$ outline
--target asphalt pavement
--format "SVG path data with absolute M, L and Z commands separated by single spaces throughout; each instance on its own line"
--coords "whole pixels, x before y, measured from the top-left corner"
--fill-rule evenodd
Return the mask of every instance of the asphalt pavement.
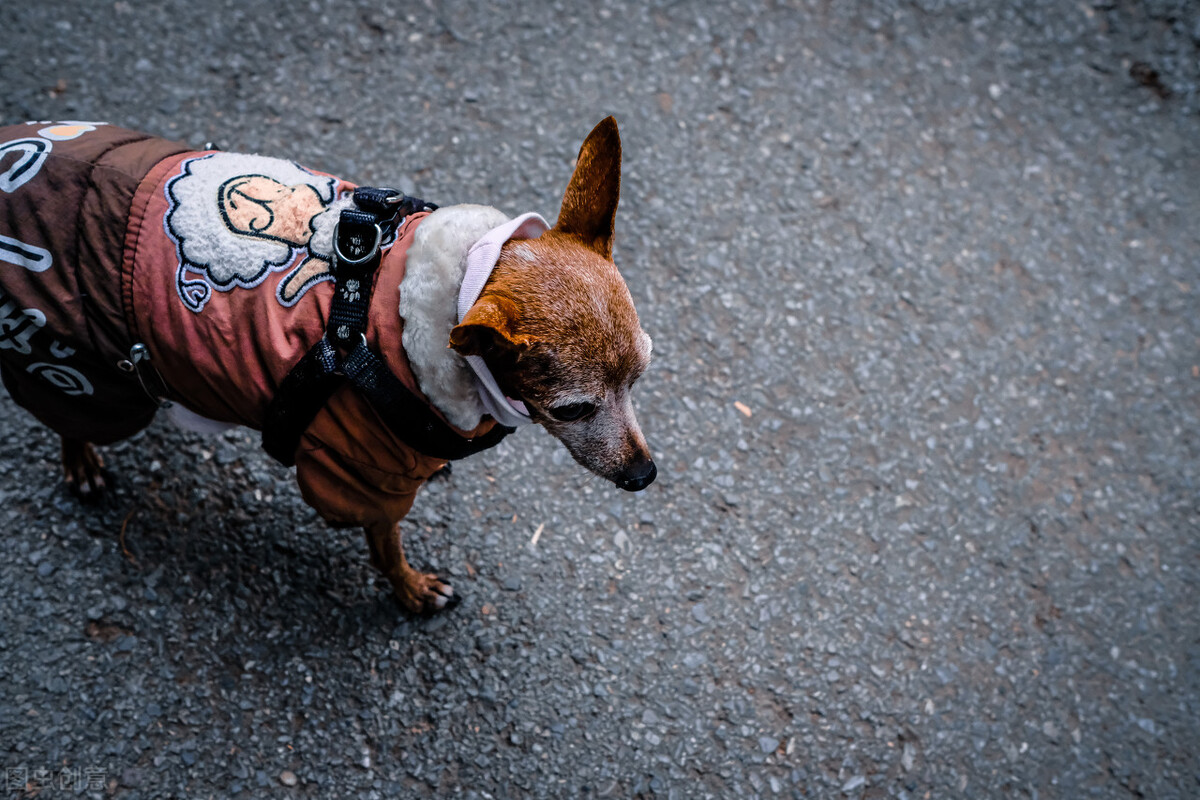
M 57 439 L 0 393 L 0 757 L 8 797 L 221 798 L 1188 798 L 1200 795 L 1200 9 L 1192 2 L 862 2 L 440 3 L 94 2 L 0 4 L 0 121 L 98 119 L 203 145 L 282 156 L 364 183 L 393 183 L 441 204 L 474 201 L 553 217 L 582 137 L 610 112 L 621 123 L 625 159 L 616 253 L 656 352 L 634 399 L 660 469 L 655 486 L 631 496 L 585 473 L 549 435 L 529 429 L 427 486 L 405 524 L 410 559 L 452 577 L 463 605 L 430 620 L 405 617 L 370 567 L 361 533 L 328 529 L 300 500 L 292 475 L 263 455 L 251 430 L 209 438 L 177 431 L 165 419 L 104 453 L 120 483 L 103 507 L 81 507 L 60 482 Z

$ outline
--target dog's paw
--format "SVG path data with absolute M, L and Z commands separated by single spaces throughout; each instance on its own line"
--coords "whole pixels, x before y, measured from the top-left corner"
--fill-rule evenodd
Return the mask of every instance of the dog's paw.
M 62 464 L 65 483 L 69 491 L 85 502 L 97 502 L 103 497 L 112 479 L 104 468 L 103 461 L 91 444 L 85 441 L 63 439 L 62 447 Z
M 396 597 L 402 607 L 409 612 L 415 614 L 430 614 L 450 608 L 458 604 L 461 600 L 450 585 L 434 574 L 413 571 L 409 572 L 401 585 L 394 586 Z

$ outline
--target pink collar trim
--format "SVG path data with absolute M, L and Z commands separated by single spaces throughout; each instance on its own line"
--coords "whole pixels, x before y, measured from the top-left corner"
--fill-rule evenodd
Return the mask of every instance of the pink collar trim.
M 468 251 L 466 271 L 460 289 L 457 308 L 457 322 L 461 323 L 470 309 L 478 299 L 499 258 L 503 245 L 510 240 L 537 238 L 551 227 L 539 214 L 527 213 L 491 230 L 476 242 Z M 489 414 L 500 424 L 514 428 L 532 421 L 524 403 L 504 395 L 481 357 L 477 356 L 465 356 L 466 360 L 475 375 L 481 401 Z

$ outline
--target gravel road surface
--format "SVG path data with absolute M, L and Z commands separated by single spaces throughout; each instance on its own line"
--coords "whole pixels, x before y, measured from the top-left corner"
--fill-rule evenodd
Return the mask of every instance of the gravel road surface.
M 56 438 L 0 393 L 0 751 L 7 797 L 224 798 L 1186 798 L 1200 796 L 1200 15 L 1196 3 L 945 0 L 890 2 L 328 3 L 62 1 L 0 4 L 0 119 L 99 119 L 187 141 L 287 157 L 365 183 L 393 183 L 439 203 L 478 202 L 554 217 L 581 138 L 609 112 L 620 120 L 626 155 L 616 254 L 657 351 L 635 400 L 660 468 L 656 485 L 630 496 L 585 473 L 541 430 L 525 431 L 428 486 L 405 524 L 411 560 L 451 576 L 465 602 L 442 617 L 406 618 L 370 567 L 361 534 L 326 528 L 248 430 L 210 438 L 178 432 L 166 420 L 104 453 L 120 484 L 101 508 L 81 507 L 61 485 Z

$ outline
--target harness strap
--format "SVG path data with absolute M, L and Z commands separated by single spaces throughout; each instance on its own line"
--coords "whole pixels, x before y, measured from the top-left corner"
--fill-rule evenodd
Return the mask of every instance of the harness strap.
M 343 369 L 355 386 L 368 400 L 390 430 L 417 451 L 441 460 L 458 460 L 494 446 L 515 429 L 497 424 L 487 433 L 479 437 L 467 438 L 456 433 L 422 400 L 407 389 L 368 347 L 364 337 L 343 363 Z
M 381 261 L 382 245 L 392 238 L 404 217 L 424 209 L 435 210 L 437 206 L 386 188 L 358 187 L 354 192 L 355 207 L 342 210 L 334 235 L 333 271 L 335 279 L 335 291 L 325 332 L 285 377 L 267 409 L 262 435 L 265 452 L 284 465 L 293 466 L 300 440 L 313 419 L 340 387 L 350 381 L 366 398 L 392 433 L 418 452 L 442 460 L 456 460 L 496 445 L 514 429 L 497 424 L 484 436 L 464 438 L 439 417 L 427 403 L 407 388 L 368 347 L 365 334 L 375 276 Z
M 345 375 L 338 372 L 337 353 L 325 334 L 296 364 L 281 383 L 267 410 L 262 433 L 263 448 L 273 458 L 286 466 L 294 466 L 296 450 L 305 430 L 332 396 L 346 381 Z

